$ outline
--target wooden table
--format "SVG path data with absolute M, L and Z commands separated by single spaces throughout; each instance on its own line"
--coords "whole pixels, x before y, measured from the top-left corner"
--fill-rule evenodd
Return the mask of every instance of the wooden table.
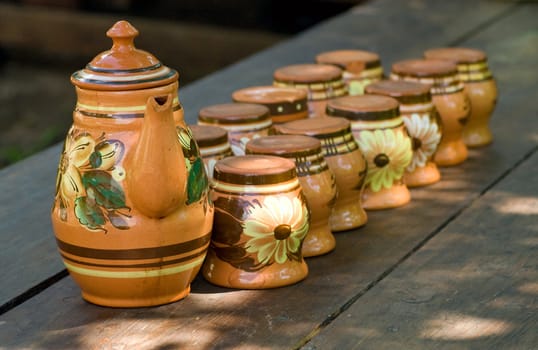
M 78 288 L 65 271 L 56 248 L 49 217 L 60 144 L 0 172 L 0 264 L 1 268 L 0 309 L 0 349 L 212 349 L 431 349 L 538 349 L 538 71 L 538 4 L 489 1 L 395 1 L 383 0 L 368 2 L 273 47 L 179 90 L 188 123 L 195 123 L 198 109 L 207 105 L 229 101 L 232 90 L 248 86 L 271 83 L 273 70 L 283 65 L 308 62 L 320 51 L 343 48 L 362 48 L 380 53 L 386 72 L 394 61 L 421 56 L 422 50 L 437 46 L 457 45 L 480 48 L 488 52 L 490 65 L 498 83 L 500 98 L 492 120 L 494 144 L 470 152 L 470 158 L 461 166 L 442 169 L 442 182 L 426 188 L 412 190 L 413 201 L 403 208 L 369 213 L 369 224 L 358 230 L 337 234 L 337 248 L 332 254 L 307 260 L 311 272 L 305 281 L 285 288 L 257 291 L 233 290 L 212 286 L 198 276 L 187 299 L 166 306 L 138 309 L 113 309 L 90 305 L 81 299 Z

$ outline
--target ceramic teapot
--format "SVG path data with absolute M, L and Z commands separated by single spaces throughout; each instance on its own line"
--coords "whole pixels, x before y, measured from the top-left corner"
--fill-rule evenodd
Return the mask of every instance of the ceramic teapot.
M 85 300 L 100 305 L 118 307 L 135 307 L 157 305 L 179 300 L 189 293 L 191 282 L 201 267 L 209 245 L 214 208 L 208 197 L 208 181 L 197 145 L 183 118 L 183 111 L 178 99 L 178 73 L 159 62 L 153 55 L 135 48 L 134 41 L 139 32 L 126 21 L 119 21 L 106 33 L 113 41 L 113 48 L 98 55 L 83 69 L 76 72 L 71 76 L 78 98 L 73 115 L 73 124 L 67 135 L 59 165 L 55 196 L 51 217 L 59 251 L 71 276 L 80 287 Z

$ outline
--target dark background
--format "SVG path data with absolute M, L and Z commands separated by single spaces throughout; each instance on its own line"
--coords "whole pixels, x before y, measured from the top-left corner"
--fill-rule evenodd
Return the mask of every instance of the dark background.
M 74 89 L 69 80 L 70 74 L 83 67 L 96 55 L 110 47 L 110 41 L 104 33 L 116 20 L 127 19 L 141 32 L 136 41 L 136 46 L 152 53 L 164 63 L 180 71 L 180 87 L 297 33 L 321 21 L 344 11 L 357 4 L 361 0 L 276 0 L 182 0 L 178 1 L 118 0 L 2 0 L 0 7 L 0 168 L 24 158 L 63 139 L 71 122 L 71 113 L 76 100 Z

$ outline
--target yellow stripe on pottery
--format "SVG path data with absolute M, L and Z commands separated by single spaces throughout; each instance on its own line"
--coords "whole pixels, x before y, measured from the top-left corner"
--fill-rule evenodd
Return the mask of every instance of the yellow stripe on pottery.
M 373 121 L 367 120 L 369 121 L 352 121 L 351 124 L 353 130 L 358 130 L 383 129 L 394 128 L 402 125 L 403 121 L 400 117 L 386 120 Z
M 291 181 L 282 184 L 260 185 L 239 185 L 221 182 L 217 180 L 211 180 L 211 187 L 221 192 L 236 193 L 243 195 L 247 194 L 267 194 L 283 192 L 287 192 L 295 189 L 299 186 L 299 182 L 297 178 L 296 178 Z
M 110 278 L 122 278 L 126 279 L 133 278 L 143 278 L 165 276 L 179 273 L 193 268 L 199 265 L 201 265 L 205 257 L 205 255 L 189 263 L 174 267 L 163 269 L 158 269 L 142 271 L 129 271 L 123 272 L 88 269 L 73 265 L 64 261 L 65 266 L 71 271 L 79 274 L 97 277 Z
M 213 146 L 211 146 L 200 148 L 200 153 L 202 157 L 220 154 L 228 150 L 231 152 L 230 144 L 226 143 L 222 143 L 224 144 Z

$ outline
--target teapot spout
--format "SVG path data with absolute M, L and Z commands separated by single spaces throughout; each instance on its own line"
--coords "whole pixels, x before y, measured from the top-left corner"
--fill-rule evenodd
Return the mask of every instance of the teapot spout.
M 148 98 L 143 123 L 138 141 L 128 160 L 131 164 L 130 167 L 131 171 L 126 175 L 126 184 L 133 207 L 145 215 L 152 218 L 163 218 L 176 210 L 185 202 L 186 176 L 185 160 L 177 134 L 173 117 L 172 106 L 172 95 L 153 97 Z

